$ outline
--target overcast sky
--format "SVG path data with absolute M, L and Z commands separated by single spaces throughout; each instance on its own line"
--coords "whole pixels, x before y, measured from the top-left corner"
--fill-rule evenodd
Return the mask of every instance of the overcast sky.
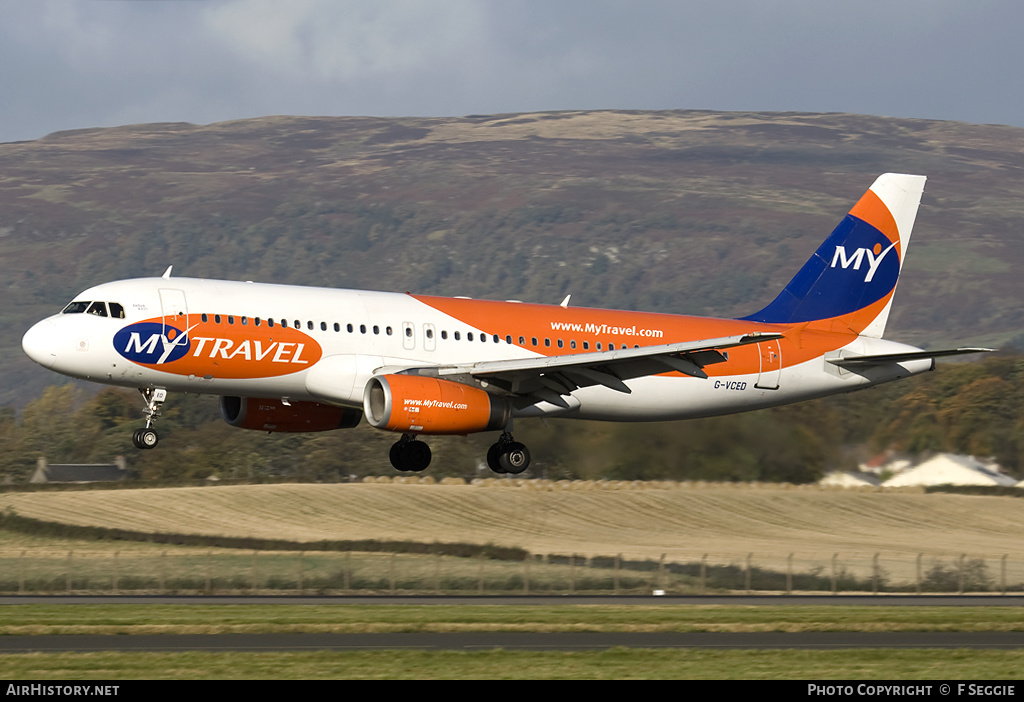
M 569 109 L 671 109 L 841 111 L 880 115 L 1006 124 L 1024 127 L 1024 2 L 1013 0 L 501 0 L 0 0 L 0 141 L 34 139 L 56 130 L 162 121 L 210 122 L 275 114 L 324 115 L 438 116 Z

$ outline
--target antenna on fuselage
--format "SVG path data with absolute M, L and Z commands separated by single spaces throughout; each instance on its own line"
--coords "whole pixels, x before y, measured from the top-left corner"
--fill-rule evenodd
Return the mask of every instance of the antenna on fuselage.
M 169 279 L 171 277 L 171 273 L 173 266 L 174 265 L 171 265 L 167 267 L 167 268 L 164 272 L 161 277 L 165 279 Z

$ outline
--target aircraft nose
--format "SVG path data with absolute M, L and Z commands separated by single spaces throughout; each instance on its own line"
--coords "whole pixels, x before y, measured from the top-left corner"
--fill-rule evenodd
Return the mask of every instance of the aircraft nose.
M 24 335 L 22 341 L 22 347 L 25 353 L 35 362 L 47 368 L 52 368 L 56 360 L 56 353 L 58 342 L 55 324 L 50 320 L 43 320 L 30 328 Z

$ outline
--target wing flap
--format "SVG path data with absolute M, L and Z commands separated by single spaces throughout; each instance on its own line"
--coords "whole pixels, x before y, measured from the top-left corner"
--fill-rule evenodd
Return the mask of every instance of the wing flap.
M 678 357 L 686 357 L 693 365 L 701 366 L 724 361 L 725 357 L 719 350 L 780 338 L 782 334 L 755 332 L 750 334 L 688 342 L 576 354 L 569 354 L 534 358 L 479 362 L 469 366 L 465 369 L 475 377 L 483 377 L 520 372 L 544 372 L 549 370 L 579 367 L 590 368 L 605 368 L 628 364 L 629 362 Z
M 559 406 L 566 406 L 562 398 L 578 388 L 599 385 L 627 394 L 631 391 L 624 381 L 635 378 L 669 372 L 678 372 L 694 377 L 707 379 L 703 366 L 726 361 L 727 349 L 782 338 L 781 333 L 753 332 L 743 335 L 651 346 L 572 354 L 429 367 L 394 369 L 390 372 L 444 377 L 458 382 L 483 383 L 510 394 L 537 398 Z

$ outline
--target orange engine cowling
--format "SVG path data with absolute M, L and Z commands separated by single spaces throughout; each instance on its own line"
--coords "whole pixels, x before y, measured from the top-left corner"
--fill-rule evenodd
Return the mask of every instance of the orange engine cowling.
M 451 381 L 430 377 L 391 374 L 371 377 L 364 391 L 364 410 L 368 423 L 377 428 L 391 431 L 430 434 L 464 434 L 505 428 L 511 415 L 511 406 L 506 398 L 492 395 L 480 389 Z
M 359 409 L 343 408 L 311 402 L 293 402 L 286 404 L 279 399 L 255 398 L 227 396 L 219 398 L 222 418 L 231 426 L 248 429 L 272 432 L 316 432 L 356 427 L 363 414 Z

